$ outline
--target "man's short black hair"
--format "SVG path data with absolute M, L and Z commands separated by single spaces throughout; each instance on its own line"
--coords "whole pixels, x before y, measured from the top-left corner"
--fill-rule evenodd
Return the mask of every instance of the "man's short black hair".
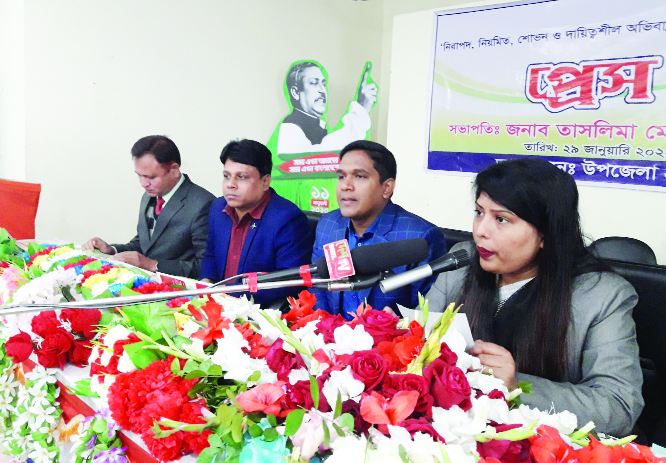
M 160 164 L 166 164 L 174 162 L 180 166 L 181 162 L 180 152 L 174 142 L 166 136 L 156 135 L 151 136 L 147 136 L 140 139 L 134 144 L 131 150 L 132 158 L 135 159 L 139 158 L 147 154 L 152 154 Z
M 263 144 L 253 140 L 244 139 L 229 142 L 223 149 L 220 156 L 220 159 L 223 165 L 228 160 L 255 167 L 259 172 L 261 178 L 270 174 L 272 169 L 272 155 L 269 149 Z
M 351 151 L 359 150 L 365 152 L 372 160 L 374 168 L 379 174 L 380 183 L 384 183 L 388 179 L 395 179 L 397 174 L 397 166 L 394 155 L 385 147 L 378 143 L 366 140 L 357 140 L 349 144 L 342 149 L 339 156 L 341 161 L 345 154 Z

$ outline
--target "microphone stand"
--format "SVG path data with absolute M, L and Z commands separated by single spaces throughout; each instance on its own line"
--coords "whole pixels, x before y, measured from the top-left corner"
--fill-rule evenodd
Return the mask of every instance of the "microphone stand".
M 240 284 L 238 285 L 200 288 L 198 289 L 177 291 L 140 295 L 78 301 L 47 304 L 13 304 L 0 308 L 0 316 L 60 309 L 88 309 L 111 308 L 155 302 L 184 297 L 223 293 L 245 292 L 250 290 L 249 284 Z M 301 279 L 282 281 L 257 283 L 257 290 L 263 290 L 276 289 L 290 287 L 304 286 L 305 282 Z M 313 286 L 327 285 L 344 281 L 345 280 L 312 279 Z

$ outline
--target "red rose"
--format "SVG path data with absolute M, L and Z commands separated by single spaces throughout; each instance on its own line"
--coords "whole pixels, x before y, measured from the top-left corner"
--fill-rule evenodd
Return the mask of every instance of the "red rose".
M 338 315 L 325 318 L 319 321 L 316 327 L 315 334 L 323 334 L 325 344 L 326 343 L 335 343 L 334 334 L 335 329 L 345 324 L 345 319 Z
M 78 367 L 84 367 L 88 364 L 88 360 L 92 351 L 92 344 L 87 340 L 83 340 L 81 341 L 75 341 L 73 342 L 69 352 L 69 359 L 71 363 Z
M 495 458 L 499 460 L 503 463 L 531 463 L 530 453 L 531 443 L 528 439 L 518 441 L 500 440 L 493 440 L 483 443 L 477 441 L 477 450 L 482 458 Z M 519 423 L 512 425 L 501 425 L 495 426 L 496 432 L 501 432 L 520 427 Z
M 458 359 L 457 354 L 450 350 L 447 344 L 442 342 L 440 350 L 440 356 L 439 358 L 443 360 L 448 364 L 455 367 Z
M 68 353 L 72 345 L 74 339 L 72 335 L 63 329 L 58 329 L 44 338 L 39 349 L 36 350 L 39 363 L 46 368 L 52 368 L 57 367 L 64 368 L 67 361 Z
M 389 364 L 379 353 L 375 348 L 374 350 L 354 352 L 349 359 L 349 363 L 353 376 L 364 383 L 366 392 L 374 389 L 382 383 L 389 370 Z
M 29 358 L 33 350 L 33 344 L 30 335 L 20 330 L 20 333 L 9 338 L 5 345 L 6 352 L 9 357 L 12 357 L 15 363 L 19 363 Z
M 467 380 L 463 371 L 456 367 L 453 367 L 440 358 L 438 358 L 424 369 L 423 374 L 430 385 L 430 391 L 434 398 L 435 405 L 448 410 L 451 406 L 456 405 L 466 411 L 470 409 L 472 405 L 470 400 L 471 388 Z
M 61 313 L 61 318 L 69 321 L 74 332 L 83 334 L 86 339 L 91 340 L 95 335 L 95 330 L 101 318 L 101 312 L 96 309 L 64 309 Z
M 364 326 L 366 332 L 373 337 L 375 348 L 381 341 L 391 341 L 393 337 L 405 335 L 409 330 L 397 329 L 397 324 L 400 319 L 396 316 L 383 311 L 369 309 L 357 315 L 358 322 Z
M 269 352 L 266 356 L 265 359 L 270 369 L 276 373 L 279 380 L 287 382 L 289 373 L 293 370 L 306 367 L 302 358 L 298 352 L 294 353 L 288 352 L 281 347 L 284 345 L 283 339 L 279 339 L 274 342 Z
M 304 409 L 309 410 L 315 406 L 310 391 L 310 381 L 301 380 L 292 385 L 288 386 L 288 391 L 284 398 L 284 403 L 281 407 L 284 412 L 283 416 L 285 416 L 291 411 L 297 408 L 303 407 Z M 320 400 L 319 407 L 323 409 L 323 404 Z M 320 394 L 320 399 L 324 397 Z
M 61 324 L 56 315 L 55 311 L 50 311 L 46 312 L 42 312 L 33 318 L 31 322 L 32 331 L 36 334 L 44 338 L 46 338 L 49 334 L 54 332 L 59 329 Z
M 388 375 L 383 383 L 382 390 L 384 396 L 391 399 L 398 391 L 415 391 L 419 392 L 419 397 L 414 412 L 415 415 L 423 415 L 428 418 L 432 418 L 432 406 L 434 402 L 434 398 L 430 393 L 430 383 L 422 376 L 409 373 L 404 374 L 398 374 Z
M 342 403 L 342 413 L 349 413 L 354 419 L 354 432 L 360 434 L 364 434 L 368 431 L 371 426 L 371 424 L 364 420 L 361 415 L 360 410 L 360 404 L 351 399 Z
M 408 430 L 409 434 L 413 437 L 415 433 L 419 432 L 430 435 L 433 439 L 440 442 L 445 443 L 444 438 L 440 436 L 434 428 L 428 421 L 425 417 L 420 417 L 422 418 L 414 419 L 415 418 L 405 420 L 398 425 Z

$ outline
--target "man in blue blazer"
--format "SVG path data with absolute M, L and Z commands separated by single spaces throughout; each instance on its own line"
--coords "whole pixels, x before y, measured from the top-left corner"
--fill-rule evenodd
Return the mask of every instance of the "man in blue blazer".
M 223 197 L 215 200 L 210 208 L 207 245 L 202 264 L 201 277 L 204 281 L 217 282 L 243 273 L 258 272 L 269 272 L 308 264 L 312 250 L 312 238 L 306 216 L 291 202 L 278 195 L 270 186 L 272 164 L 271 153 L 265 145 L 252 140 L 231 141 L 222 151 L 220 159 L 224 166 Z M 255 301 L 265 306 L 276 300 L 285 300 L 288 296 L 297 294 L 302 288 L 286 288 L 271 290 L 260 290 L 252 295 Z
M 360 140 L 349 144 L 341 151 L 336 194 L 340 209 L 323 215 L 318 224 L 312 258 L 312 263 L 324 255 L 323 248 L 325 244 L 344 239 L 348 240 L 351 249 L 360 246 L 416 238 L 426 238 L 430 251 L 427 259 L 415 265 L 398 267 L 391 270 L 397 274 L 424 264 L 442 256 L 447 252 L 443 234 L 436 226 L 390 201 L 394 190 L 397 168 L 395 158 L 387 148 L 375 142 Z M 376 309 L 381 310 L 388 306 L 398 314 L 397 304 L 412 308 L 418 306 L 418 293 L 425 295 L 436 278 L 434 276 L 385 294 L 378 287 L 352 292 L 329 292 L 316 290 L 317 307 L 351 320 L 359 304 L 366 302 Z

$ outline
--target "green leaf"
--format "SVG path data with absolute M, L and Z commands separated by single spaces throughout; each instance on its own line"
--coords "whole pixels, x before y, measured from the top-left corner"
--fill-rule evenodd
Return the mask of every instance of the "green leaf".
M 143 349 L 144 345 L 145 347 L 151 344 L 145 341 L 140 341 L 140 342 L 124 345 L 123 348 L 128 355 L 133 364 L 139 369 L 145 369 L 153 362 L 165 359 L 166 355 L 158 350 L 151 350 Z
M 402 444 L 400 444 L 399 447 L 399 456 L 403 463 L 409 463 L 409 458 L 408 458 L 406 450 Z
M 241 443 L 244 441 L 243 436 L 242 424 L 243 420 L 243 414 L 239 413 L 233 417 L 231 425 L 231 433 L 233 440 L 237 443 Z
M 208 439 L 209 444 L 214 447 L 221 447 L 224 445 L 221 440 L 219 436 L 215 434 L 211 434 Z
M 249 430 L 248 430 L 251 437 L 256 438 L 260 436 L 264 433 L 263 429 L 260 426 L 256 425 L 252 425 L 254 426 L 250 426 Z
M 69 388 L 69 392 L 73 393 L 80 396 L 93 397 L 99 397 L 99 395 L 91 390 L 90 386 L 91 378 L 85 378 L 75 383 L 74 387 Z
M 228 429 L 231 425 L 233 417 L 237 414 L 237 410 L 233 407 L 228 405 L 220 405 L 217 411 L 217 416 L 220 420 L 220 422 L 224 429 Z
M 223 371 L 221 366 L 219 365 L 213 364 L 208 370 L 209 377 L 210 376 L 221 376 L 223 375 Z
M 351 434 L 354 430 L 354 419 L 352 415 L 348 413 L 343 413 L 340 417 L 338 421 L 341 427 L 344 428 L 346 427 Z
M 277 420 L 275 416 L 276 415 L 270 414 L 266 416 L 269 423 L 272 427 L 276 427 L 277 425 Z
M 257 382 L 261 377 L 261 373 L 260 371 L 256 371 L 248 378 L 248 382 Z
M 319 394 L 320 394 L 318 382 L 314 376 L 310 375 L 309 380 L 310 378 L 310 390 L 311 394 L 314 404 L 314 408 L 317 409 L 319 408 Z
M 342 409 L 342 402 L 341 395 L 340 391 L 338 391 L 338 395 L 337 397 L 334 415 L 334 419 L 338 418 L 340 416 Z
M 219 447 L 210 447 L 204 449 L 199 455 L 195 463 L 211 463 L 214 457 L 216 457 L 219 451 Z
M 291 436 L 295 434 L 301 426 L 305 413 L 305 409 L 295 409 L 290 412 L 287 417 L 285 423 L 285 427 L 284 436 Z
M 335 423 L 333 421 L 332 425 L 334 428 L 339 437 L 344 437 L 345 435 L 345 433 L 343 429 Z
M 328 426 L 326 422 L 323 423 L 324 438 L 323 445 L 324 447 L 328 447 L 330 444 L 330 431 Z
M 194 370 L 191 372 L 187 373 L 183 378 L 187 380 L 200 378 L 207 377 L 206 373 L 200 370 Z
M 199 368 L 199 364 L 197 361 L 190 359 L 191 360 L 187 360 L 182 370 L 184 373 L 188 373 L 192 371 L 200 369 Z
M 171 364 L 171 373 L 177 376 L 180 376 L 181 371 L 180 362 L 178 358 L 174 358 Z
M 120 290 L 119 295 L 124 297 L 125 296 L 132 296 L 142 294 L 129 288 L 123 286 Z
M 267 442 L 271 442 L 278 438 L 280 435 L 273 427 L 265 429 L 263 434 L 264 436 L 264 440 Z
M 207 359 L 200 364 L 198 369 L 206 373 L 209 371 L 210 367 L 214 365 L 212 361 L 208 359 Z

